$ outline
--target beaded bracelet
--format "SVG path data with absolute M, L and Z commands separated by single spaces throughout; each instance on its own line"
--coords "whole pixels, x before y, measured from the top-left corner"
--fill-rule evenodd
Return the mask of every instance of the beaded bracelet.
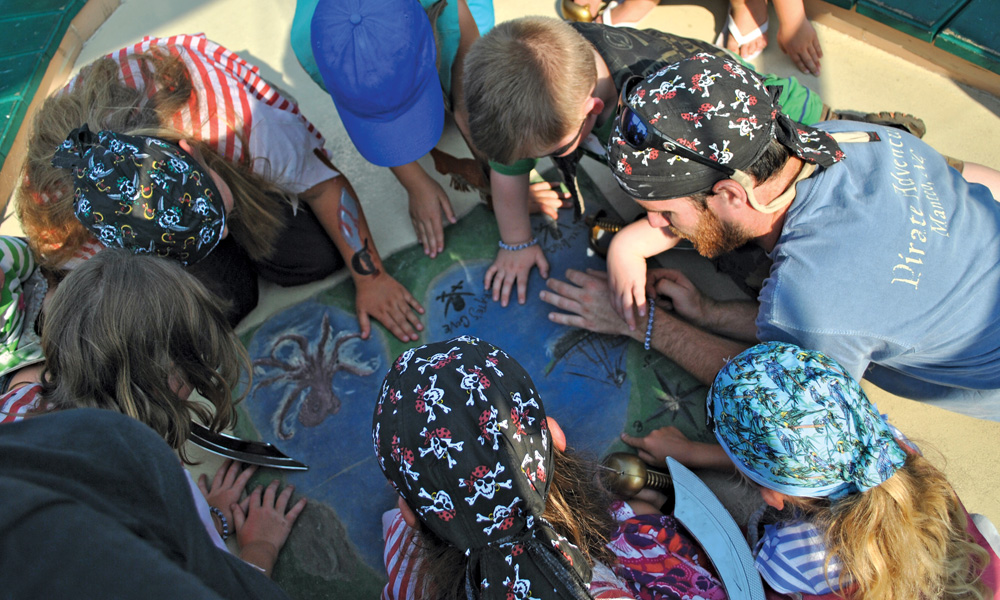
M 220 509 L 214 506 L 210 506 L 210 512 L 214 515 L 220 520 L 222 528 L 221 535 L 222 540 L 225 541 L 229 538 L 230 533 L 227 520 Z
M 645 350 L 650 350 L 651 339 L 653 327 L 655 308 L 653 304 L 653 297 L 648 295 L 647 300 L 648 320 L 645 334 L 644 347 Z
M 499 248 L 510 251 L 519 251 L 538 244 L 538 240 L 536 237 L 532 237 L 529 241 L 520 244 L 512 245 L 507 244 L 501 240 L 498 242 Z

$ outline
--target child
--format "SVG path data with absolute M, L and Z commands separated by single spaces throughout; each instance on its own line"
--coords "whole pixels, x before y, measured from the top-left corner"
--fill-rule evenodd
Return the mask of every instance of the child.
M 714 43 L 747 60 L 752 60 L 761 54 L 767 44 L 768 18 L 766 0 L 731 0 L 724 28 Z M 780 25 L 778 40 L 780 49 L 790 57 L 801 72 L 819 76 L 822 51 L 814 29 L 806 17 L 802 0 L 773 0 Z M 562 13 L 565 18 L 585 22 L 593 21 L 617 27 L 634 27 L 657 6 L 658 0 L 613 0 L 604 4 L 598 0 L 562 0 Z
M 639 598 L 680 597 L 725 598 L 721 585 L 704 567 L 691 541 L 678 532 L 678 524 L 645 501 L 615 505 L 618 531 L 608 511 L 610 500 L 580 461 L 566 451 L 565 437 L 555 420 L 547 416 L 533 383 L 521 366 L 500 349 L 475 338 L 464 337 L 408 350 L 398 358 L 386 376 L 373 418 L 373 439 L 379 464 L 399 495 L 398 508 L 383 516 L 388 583 L 382 598 Z
M 42 313 L 41 342 L 46 361 L 40 383 L 24 382 L 0 399 L 5 414 L 15 402 L 21 409 L 20 418 L 39 412 L 87 407 L 113 410 L 143 422 L 159 434 L 187 462 L 185 447 L 193 417 L 216 432 L 235 423 L 233 396 L 242 372 L 249 371 L 247 354 L 226 321 L 218 300 L 174 262 L 154 257 L 136 256 L 123 249 L 106 249 L 76 268 L 61 282 Z M 263 493 L 259 487 L 241 502 L 239 498 L 254 468 L 239 472 L 239 465 L 226 463 L 220 469 L 210 487 L 203 478 L 201 485 L 212 507 L 201 498 L 194 483 L 190 485 L 207 527 L 217 545 L 224 548 L 223 539 L 234 531 L 242 548 L 241 557 L 269 574 L 294 522 L 306 503 L 304 498 L 286 511 L 292 487 L 278 493 L 276 480 Z M 192 390 L 197 390 L 205 400 L 191 399 Z
M 87 65 L 67 87 L 44 103 L 31 128 L 23 183 L 15 199 L 21 224 L 42 264 L 54 270 L 71 269 L 109 244 L 181 258 L 209 289 L 231 304 L 229 319 L 233 325 L 255 307 L 258 297 L 258 276 L 281 285 L 297 285 L 319 280 L 348 264 L 357 290 L 356 309 L 363 338 L 369 335 L 372 316 L 403 341 L 416 341 L 422 307 L 403 286 L 385 272 L 351 183 L 330 164 L 322 137 L 294 104 L 259 76 L 259 69 L 201 35 L 180 35 L 167 38 L 149 38 Z M 187 223 L 214 213 L 209 239 L 198 238 Z M 62 149 L 61 167 L 52 164 L 57 149 Z M 163 150 L 154 157 L 143 157 L 152 146 Z M 125 138 L 100 140 L 108 132 Z M 187 260 L 192 245 L 201 251 Z M 89 140 L 80 133 L 85 126 L 91 131 Z M 141 137 L 141 153 L 132 142 Z M 98 201 L 103 208 L 89 210 Z
M 469 141 L 467 117 L 463 101 L 462 69 L 464 56 L 473 42 L 493 28 L 493 0 L 420 0 L 364 1 L 347 6 L 338 0 L 302 0 L 298 4 L 292 28 L 292 45 L 302 65 L 316 82 L 330 92 L 345 128 L 361 155 L 376 165 L 389 167 L 408 195 L 410 215 L 417 238 L 432 259 L 445 247 L 441 213 L 452 223 L 457 222 L 450 201 L 441 186 L 416 162 L 440 141 L 447 106 L 464 138 Z M 476 179 L 484 179 L 478 161 L 462 161 L 474 170 Z M 465 180 L 486 187 L 485 182 Z
M 616 29 L 594 23 L 565 23 L 553 18 L 529 17 L 503 22 L 471 47 L 465 62 L 465 93 L 474 145 L 492 160 L 490 178 L 501 239 L 496 259 L 485 275 L 485 288 L 493 291 L 493 297 L 505 307 L 515 286 L 519 303 L 525 303 L 529 271 L 536 265 L 543 278 L 548 276 L 548 262 L 532 234 L 529 218 L 529 173 L 542 156 L 564 157 L 571 164 L 578 160 L 580 146 L 604 161 L 604 146 L 610 135 L 622 86 L 631 75 L 653 73 L 672 62 L 703 52 L 726 57 L 726 51 L 707 43 L 652 30 Z M 808 124 L 842 117 L 823 104 L 819 96 L 792 79 L 766 75 L 765 82 L 778 96 L 778 102 L 793 120 Z M 864 115 L 860 117 L 893 125 L 905 124 L 922 136 L 923 122 L 910 116 L 884 113 Z M 619 246 L 635 246 L 628 240 L 642 237 L 648 227 L 641 222 L 625 228 L 614 237 Z M 645 314 L 643 286 L 636 286 L 640 316 Z M 626 319 L 633 328 L 631 296 L 617 301 L 629 308 Z M 554 208 L 543 210 L 555 218 Z M 620 261 L 609 253 L 609 262 Z M 572 191 L 576 183 L 568 182 Z
M 943 474 L 922 457 L 901 434 L 885 422 L 855 380 L 836 362 L 822 354 L 771 341 L 746 350 L 729 362 L 717 377 L 709 393 L 709 414 L 720 446 L 690 442 L 673 429 L 662 429 L 641 440 L 623 435 L 623 440 L 640 449 L 641 458 L 658 465 L 669 455 L 693 467 L 734 468 L 759 486 L 764 502 L 782 513 L 775 523 L 768 524 L 755 547 L 757 567 L 768 584 L 781 593 L 838 594 L 857 599 L 930 598 L 992 598 L 984 583 L 996 589 L 997 559 L 974 526 Z
M 21 371 L 32 370 L 43 358 L 38 337 L 34 329 L 35 321 L 40 311 L 43 299 L 48 291 L 48 281 L 29 250 L 26 240 L 12 236 L 0 236 L 0 269 L 2 276 L 0 283 L 0 393 L 5 392 Z M 6 422 L 6 416 L 0 414 L 0 423 Z
M 0 573 L 4 573 L 4 597 L 12 599 L 59 598 L 102 598 L 160 600 L 183 598 L 246 600 L 288 600 L 286 593 L 247 563 L 226 552 L 220 552 L 206 536 L 191 499 L 191 489 L 173 450 L 150 428 L 120 413 L 87 408 L 47 413 L 0 428 Z

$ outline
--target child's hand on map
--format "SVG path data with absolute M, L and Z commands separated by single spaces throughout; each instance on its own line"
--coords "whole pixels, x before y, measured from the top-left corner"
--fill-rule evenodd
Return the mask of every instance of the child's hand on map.
M 244 469 L 242 463 L 226 459 L 216 472 L 210 486 L 206 474 L 199 475 L 197 484 L 209 505 L 218 508 L 222 513 L 227 523 L 233 523 L 233 516 L 230 507 L 239 502 L 247 483 L 252 475 L 256 472 L 257 467 L 251 465 Z M 221 522 L 216 525 L 221 528 Z
M 262 569 L 266 575 L 270 576 L 280 550 L 286 541 L 292 527 L 307 503 L 306 498 L 302 498 L 288 510 L 288 504 L 295 486 L 288 485 L 278 494 L 279 480 L 274 480 L 264 490 L 259 486 L 246 498 L 238 504 L 231 504 L 237 538 L 241 550 L 240 557 Z
M 363 339 L 368 339 L 371 332 L 371 318 L 376 319 L 394 335 L 403 342 L 417 341 L 423 328 L 419 315 L 424 314 L 425 310 L 406 288 L 386 272 L 381 272 L 371 276 L 355 278 L 356 292 L 356 314 Z
M 536 265 L 542 278 L 548 278 L 549 265 L 540 245 L 536 244 L 523 249 L 512 251 L 500 249 L 494 262 L 487 270 L 484 281 L 484 289 L 488 291 L 492 290 L 493 301 L 500 301 L 502 307 L 507 307 L 512 289 L 516 284 L 518 304 L 524 304 L 526 300 L 527 285 L 531 269 Z
M 528 209 L 531 214 L 541 213 L 554 220 L 558 220 L 558 210 L 562 208 L 568 208 L 570 205 L 571 193 L 562 191 L 561 183 L 544 181 L 530 184 L 528 195 Z
M 627 323 L 630 331 L 635 331 L 637 327 L 636 313 L 642 319 L 652 307 L 647 307 L 646 260 L 675 246 L 681 239 L 668 230 L 652 226 L 647 219 L 640 219 L 626 226 L 613 236 L 608 249 L 607 260 L 610 287 L 612 292 L 612 302 L 616 311 Z
M 646 259 L 629 238 L 629 227 L 625 227 L 612 237 L 607 256 L 607 265 L 612 304 L 615 310 L 625 321 L 632 332 L 636 329 L 636 313 L 641 317 L 645 316 L 648 308 L 646 304 Z

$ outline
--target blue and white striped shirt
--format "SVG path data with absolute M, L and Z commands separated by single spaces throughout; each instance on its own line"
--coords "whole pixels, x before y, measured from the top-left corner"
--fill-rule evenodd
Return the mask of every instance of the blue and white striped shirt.
M 770 524 L 765 526 L 764 534 L 755 549 L 757 569 L 770 586 L 780 593 L 801 593 L 822 595 L 837 591 L 841 568 L 836 556 L 830 561 L 828 570 L 824 564 L 827 556 L 826 546 L 822 532 L 809 522 L 801 522 Z

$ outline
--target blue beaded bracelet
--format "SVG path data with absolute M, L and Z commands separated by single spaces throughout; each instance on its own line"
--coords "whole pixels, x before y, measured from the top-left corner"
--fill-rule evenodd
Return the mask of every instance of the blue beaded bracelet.
M 510 251 L 517 251 L 525 249 L 534 245 L 538 244 L 538 240 L 536 237 L 532 237 L 530 241 L 515 245 L 511 245 L 507 244 L 501 240 L 498 242 L 499 248 Z
M 650 350 L 651 340 L 654 318 L 655 308 L 653 304 L 653 297 L 648 295 L 647 300 L 648 320 L 645 334 L 644 347 L 645 350 Z
M 222 530 L 220 535 L 223 541 L 227 540 L 230 534 L 227 520 L 220 509 L 214 506 L 210 506 L 210 512 L 217 517 L 220 521 Z

